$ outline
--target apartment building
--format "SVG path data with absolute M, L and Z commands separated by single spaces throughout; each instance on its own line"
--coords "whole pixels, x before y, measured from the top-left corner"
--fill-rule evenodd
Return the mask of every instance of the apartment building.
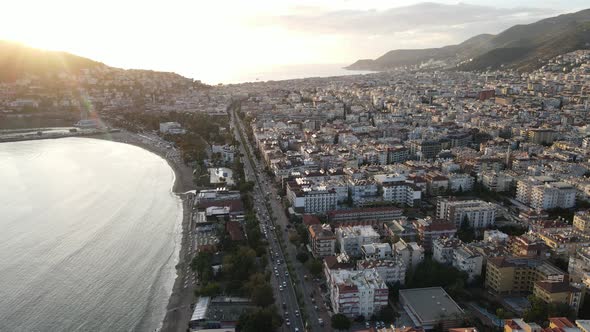
M 336 237 L 334 233 L 331 229 L 329 225 L 319 225 L 310 225 L 308 228 L 310 244 L 312 255 L 316 258 L 321 258 L 334 255 L 335 251 L 336 243 Z
M 424 261 L 425 256 L 425 252 L 424 248 L 419 245 L 415 242 L 408 242 L 401 240 L 393 244 L 394 254 L 400 256 L 407 270 L 413 271 L 420 263 Z
M 590 234 L 590 214 L 588 210 L 584 211 L 579 211 L 574 215 L 573 224 L 574 228 L 581 232 L 586 234 Z
M 438 199 L 437 205 L 436 216 L 441 219 L 454 223 L 457 228 L 459 228 L 464 220 L 468 221 L 470 227 L 476 229 L 482 229 L 495 224 L 496 208 L 495 204 L 479 200 L 468 200 L 462 201 L 445 198 Z
M 454 237 L 457 231 L 457 228 L 453 222 L 449 222 L 444 220 L 434 220 L 430 217 L 425 217 L 427 218 L 418 219 L 413 222 L 414 226 L 417 231 L 419 242 L 426 252 L 431 252 L 432 250 L 433 241 L 439 238 L 445 237 L 446 238 L 450 238 Z
M 304 179 L 298 179 L 287 183 L 286 190 L 288 200 L 295 211 L 301 213 L 324 214 L 331 210 L 336 209 L 338 197 L 336 191 L 328 189 L 323 186 L 315 186 L 309 185 Z
M 564 281 L 566 273 L 547 262 L 538 259 L 530 258 L 504 257 L 487 258 L 485 286 L 495 292 L 500 294 L 521 293 L 530 293 L 533 291 L 535 282 L 548 280 L 553 281 Z
M 467 273 L 469 282 L 473 280 L 477 277 L 481 275 L 483 264 L 483 256 L 476 252 L 472 250 L 468 247 L 463 245 L 455 250 L 453 253 L 452 265 L 459 270 Z
M 388 297 L 389 291 L 387 286 L 378 272 L 374 269 L 366 269 L 357 271 L 341 269 L 343 270 L 329 270 L 328 283 L 329 290 L 332 307 L 335 313 L 339 313 L 351 318 L 355 318 L 362 314 L 365 317 L 370 317 L 377 312 L 388 303 Z
M 403 262 L 400 257 L 396 257 L 389 260 L 361 260 L 357 261 L 357 270 L 373 269 L 377 271 L 383 280 L 387 284 L 393 284 L 398 283 L 402 285 L 405 283 L 406 272 L 406 268 Z
M 545 303 L 554 304 L 560 303 L 569 305 L 576 314 L 579 311 L 583 296 L 583 292 L 580 287 L 576 287 L 570 284 L 569 281 L 557 281 L 541 280 L 534 283 L 533 295 L 536 297 L 542 299 Z
M 328 212 L 328 220 L 332 223 L 336 223 L 356 221 L 374 220 L 379 221 L 389 221 L 402 216 L 403 210 L 395 207 L 367 207 L 365 208 L 357 208 L 342 210 L 334 210 Z
M 481 182 L 484 187 L 488 190 L 495 192 L 504 192 L 509 191 L 511 187 L 513 182 L 513 178 L 502 172 L 497 172 L 492 171 L 488 172 L 483 172 L 481 175 Z
M 395 182 L 387 182 L 382 184 L 382 195 L 383 201 L 396 203 L 406 205 L 412 207 L 416 205 L 420 201 L 422 194 L 422 190 L 413 183 L 406 181 L 399 181 Z
M 361 245 L 361 250 L 362 256 L 364 260 L 390 260 L 394 259 L 393 250 L 389 243 L 373 243 L 369 244 Z
M 547 183 L 543 185 L 536 186 L 532 188 L 530 205 L 533 209 L 540 210 L 545 210 L 557 208 L 571 208 L 575 206 L 576 198 L 576 189 L 570 184 L 563 182 L 555 182 L 551 183 Z
M 433 255 L 432 258 L 436 261 L 442 264 L 452 264 L 453 259 L 454 251 L 462 245 L 462 241 L 457 238 L 449 238 L 443 237 L 437 239 L 433 241 L 432 251 Z
M 340 252 L 346 254 L 351 257 L 360 257 L 362 254 L 361 247 L 366 244 L 370 244 L 378 242 L 380 237 L 373 227 L 369 226 L 346 226 L 336 228 L 336 235 L 340 248 Z
M 439 326 L 445 331 L 453 328 L 462 326 L 464 311 L 446 292 L 442 287 L 431 287 L 427 288 L 423 288 L 403 289 L 399 291 L 400 302 L 404 310 L 412 320 L 414 326 L 423 328 L 426 330 L 432 330 Z

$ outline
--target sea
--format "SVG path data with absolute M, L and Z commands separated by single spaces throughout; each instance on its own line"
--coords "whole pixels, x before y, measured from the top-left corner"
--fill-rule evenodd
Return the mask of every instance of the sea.
M 182 228 L 182 202 L 172 191 L 175 174 L 164 159 L 139 147 L 116 142 L 87 138 L 65 138 L 5 143 L 0 143 L 0 331 L 153 331 L 161 326 L 176 275 L 175 266 L 178 261 Z
M 344 69 L 348 64 L 295 64 L 291 65 L 282 65 L 263 68 L 244 68 L 239 71 L 233 71 L 213 70 L 209 72 L 191 72 L 186 74 L 190 77 L 193 77 L 206 83 L 215 85 L 219 83 L 228 84 L 234 84 L 252 82 L 274 81 L 296 79 L 316 77 L 327 77 L 357 75 L 375 73 L 372 71 L 361 71 Z

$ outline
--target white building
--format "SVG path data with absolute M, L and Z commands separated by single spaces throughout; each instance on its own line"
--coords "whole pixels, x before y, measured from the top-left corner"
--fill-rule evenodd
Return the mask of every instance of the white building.
M 393 284 L 398 283 L 402 285 L 405 283 L 406 272 L 406 268 L 400 257 L 396 257 L 396 259 L 390 260 L 361 260 L 357 261 L 357 270 L 375 269 L 379 274 L 386 284 Z
M 433 255 L 433 259 L 438 262 L 442 264 L 452 264 L 453 259 L 454 251 L 462 245 L 462 241 L 457 238 L 438 238 L 433 241 L 432 249 Z
M 233 163 L 235 159 L 236 151 L 236 149 L 231 145 L 218 145 L 215 144 L 211 145 L 211 153 L 215 154 L 216 152 L 220 155 L 222 160 L 227 163 Z
M 454 222 L 456 227 L 459 228 L 466 217 L 470 227 L 476 229 L 482 229 L 492 225 L 495 223 L 496 211 L 496 204 L 491 203 L 480 200 L 469 200 L 461 201 L 444 198 L 438 200 L 436 214 L 439 219 L 443 219 L 450 222 Z
M 467 273 L 469 282 L 470 281 L 474 280 L 476 277 L 481 275 L 483 263 L 483 256 L 475 252 L 464 245 L 454 250 L 453 254 L 453 258 L 452 265 L 459 270 Z
M 401 181 L 399 182 L 387 182 L 382 185 L 383 197 L 383 201 L 397 203 L 406 205 L 411 207 L 415 205 L 421 198 L 422 191 L 414 184 L 409 182 Z
M 332 307 L 335 313 L 343 314 L 351 318 L 355 318 L 361 315 L 365 317 L 370 317 L 377 312 L 388 303 L 388 288 L 381 276 L 375 269 L 367 269 L 359 271 L 347 270 L 330 270 L 328 281 L 330 296 Z
M 296 181 L 287 183 L 287 198 L 291 205 L 297 212 L 306 213 L 324 214 L 325 212 L 336 209 L 338 197 L 336 192 L 323 186 L 313 186 L 302 182 L 306 181 L 302 179 L 297 179 Z
M 400 257 L 408 270 L 413 270 L 424 260 L 425 256 L 425 251 L 423 247 L 419 245 L 415 242 L 405 242 L 403 239 L 393 245 L 394 253 Z
M 374 243 L 379 241 L 379 234 L 370 226 L 347 226 L 343 227 L 336 228 L 336 237 L 340 246 L 340 252 L 346 254 L 351 257 L 360 257 L 362 253 L 361 250 L 361 246 Z
M 502 172 L 488 171 L 490 172 L 483 172 L 481 175 L 481 181 L 483 186 L 487 189 L 494 192 L 502 192 L 509 191 L 513 181 L 513 177 L 509 176 Z
M 227 168 L 219 167 L 221 168 L 210 168 L 208 169 L 210 177 L 210 183 L 213 184 L 219 184 L 230 185 L 230 186 L 235 184 L 233 178 L 233 172 L 231 169 Z
M 555 182 L 551 183 L 547 183 L 543 185 L 536 186 L 532 188 L 531 199 L 529 205 L 536 210 L 545 210 L 557 208 L 571 208 L 575 206 L 576 196 L 576 189 L 572 186 L 564 182 Z
M 448 190 L 455 192 L 459 192 L 472 191 L 474 184 L 474 178 L 467 174 L 462 174 L 457 173 L 453 174 L 449 174 L 446 176 L 448 179 Z
M 394 258 L 392 247 L 389 243 L 373 243 L 369 244 L 361 245 L 361 249 L 362 255 L 364 260 L 390 260 Z
M 164 134 L 185 134 L 186 132 L 181 126 L 179 123 L 175 122 L 166 122 L 164 123 L 160 123 L 160 132 Z

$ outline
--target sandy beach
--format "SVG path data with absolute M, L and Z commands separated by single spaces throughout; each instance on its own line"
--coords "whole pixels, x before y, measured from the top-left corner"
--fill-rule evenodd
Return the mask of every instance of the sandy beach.
M 195 300 L 193 284 L 189 280 L 187 289 L 184 286 L 186 280 L 191 277 L 185 273 L 193 254 L 189 252 L 192 239 L 190 234 L 192 205 L 194 201 L 183 193 L 195 189 L 193 182 L 193 176 L 191 167 L 185 165 L 180 157 L 172 150 L 162 145 L 154 144 L 148 139 L 139 135 L 125 131 L 118 132 L 91 136 L 93 138 L 109 140 L 134 145 L 140 147 L 157 154 L 166 160 L 175 172 L 175 182 L 173 186 L 173 190 L 182 199 L 183 205 L 182 238 L 178 264 L 176 266 L 177 274 L 167 308 L 166 314 L 160 330 L 165 332 L 186 331 L 188 327 L 188 323 L 192 314 L 191 305 Z

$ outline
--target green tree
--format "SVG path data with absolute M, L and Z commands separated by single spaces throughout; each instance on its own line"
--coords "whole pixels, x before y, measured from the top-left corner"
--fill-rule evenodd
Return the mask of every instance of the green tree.
M 206 283 L 213 278 L 212 261 L 212 254 L 207 252 L 200 252 L 191 260 L 191 269 L 197 273 L 202 283 Z
M 309 259 L 309 255 L 305 252 L 301 251 L 297 253 L 296 257 L 301 263 L 305 263 Z
M 307 265 L 310 272 L 314 277 L 317 277 L 321 275 L 323 268 L 322 262 L 320 260 L 314 259 L 309 261 L 308 261 Z
M 236 328 L 237 331 L 244 332 L 272 332 L 278 330 L 282 323 L 282 319 L 277 313 L 275 307 L 252 309 L 247 311 L 240 315 Z
M 342 314 L 336 314 L 332 316 L 331 321 L 331 327 L 337 330 L 348 330 L 351 326 L 351 322 L 348 317 Z
M 466 215 L 465 214 L 461 223 L 460 228 L 457 232 L 457 235 L 460 240 L 467 243 L 472 242 L 475 238 L 475 233 L 473 229 L 470 225 L 468 216 Z
M 202 297 L 203 296 L 213 297 L 218 295 L 221 294 L 221 287 L 219 283 L 214 282 L 210 282 L 200 288 L 199 293 Z
M 251 298 L 254 304 L 261 307 L 266 307 L 272 305 L 275 301 L 273 294 L 272 286 L 268 283 L 264 283 L 256 286 L 253 290 L 251 294 Z

